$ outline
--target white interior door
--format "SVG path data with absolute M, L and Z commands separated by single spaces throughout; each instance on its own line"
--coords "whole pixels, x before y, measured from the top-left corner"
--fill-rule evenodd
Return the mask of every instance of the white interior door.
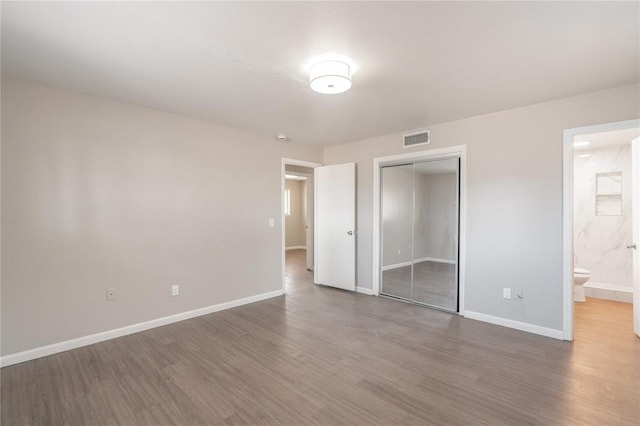
M 627 246 L 633 251 L 633 326 L 635 334 L 640 337 L 640 263 L 638 245 L 640 245 L 640 138 L 636 138 L 632 143 L 632 214 L 633 242 Z
M 314 168 L 315 220 L 315 258 L 314 283 L 355 291 L 356 251 L 356 172 L 356 167 L 354 163 L 341 164 Z

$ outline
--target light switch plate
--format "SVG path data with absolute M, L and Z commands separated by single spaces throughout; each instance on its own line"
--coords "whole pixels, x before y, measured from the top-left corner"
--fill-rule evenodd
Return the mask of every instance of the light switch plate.
M 503 298 L 506 299 L 510 299 L 512 298 L 511 293 L 511 288 L 503 288 Z

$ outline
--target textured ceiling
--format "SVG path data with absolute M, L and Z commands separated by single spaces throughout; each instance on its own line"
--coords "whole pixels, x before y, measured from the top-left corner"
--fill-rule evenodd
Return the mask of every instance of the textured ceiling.
M 232 2 L 110 2 L 88 3 L 43 2 L 2 2 L 2 69 L 5 74 L 152 108 L 156 108 L 273 136 L 283 132 L 293 141 L 312 144 L 333 144 L 419 128 L 438 123 L 640 81 L 640 2 L 407 2 Z M 313 93 L 307 86 L 306 60 L 329 51 L 350 57 L 357 66 L 351 91 L 332 96 Z

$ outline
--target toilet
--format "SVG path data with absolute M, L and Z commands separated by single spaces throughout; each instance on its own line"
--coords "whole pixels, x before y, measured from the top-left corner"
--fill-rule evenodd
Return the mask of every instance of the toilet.
M 576 267 L 574 270 L 574 302 L 585 302 L 586 300 L 585 294 L 584 285 L 591 277 L 591 271 L 581 268 Z

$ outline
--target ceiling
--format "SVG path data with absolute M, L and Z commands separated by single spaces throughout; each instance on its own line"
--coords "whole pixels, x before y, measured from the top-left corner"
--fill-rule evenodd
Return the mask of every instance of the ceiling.
M 6 74 L 129 103 L 172 112 L 269 135 L 286 134 L 291 141 L 310 144 L 329 145 L 391 133 L 419 129 L 430 125 L 640 81 L 640 3 L 634 2 L 172 2 L 2 2 L 2 71 Z M 321 95 L 309 90 L 305 64 L 311 57 L 330 52 L 350 57 L 355 66 L 352 89 L 340 95 Z
M 630 128 L 590 134 L 579 135 L 574 137 L 574 142 L 587 141 L 590 143 L 584 146 L 578 146 L 574 147 L 574 151 L 589 151 L 595 149 L 631 144 L 632 141 L 640 136 L 640 128 Z

